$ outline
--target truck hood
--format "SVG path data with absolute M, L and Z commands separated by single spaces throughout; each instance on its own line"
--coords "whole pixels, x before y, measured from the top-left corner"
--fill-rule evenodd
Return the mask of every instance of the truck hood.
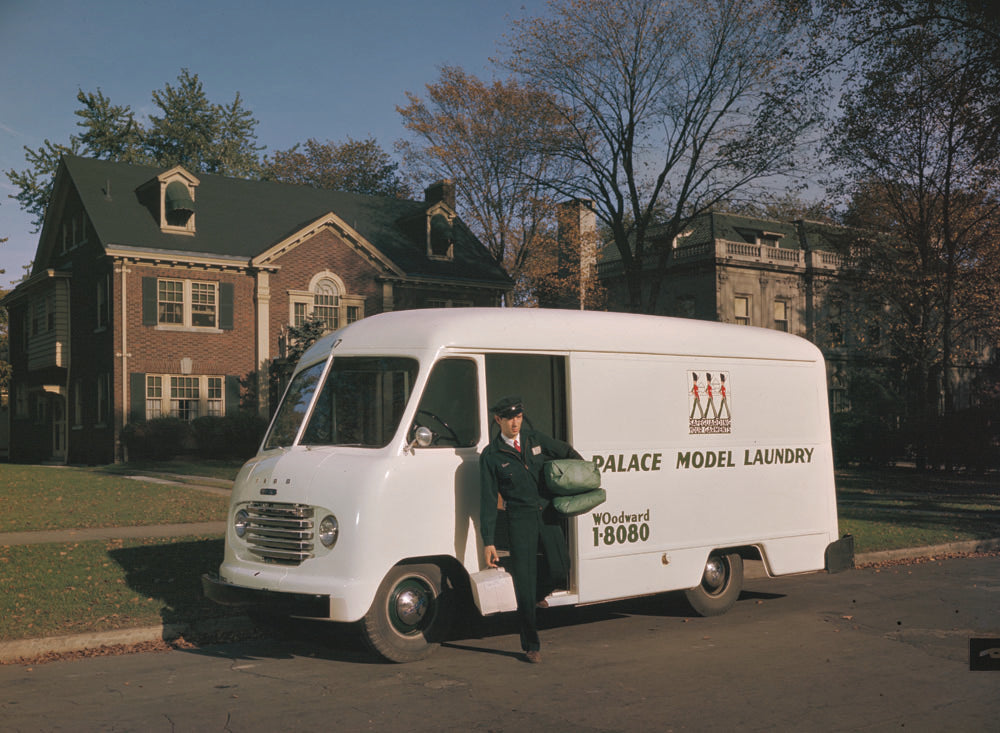
M 233 502 L 252 501 L 295 503 L 329 506 L 331 498 L 340 493 L 350 491 L 388 458 L 381 452 L 368 449 L 327 447 L 319 448 L 293 447 L 276 452 L 259 455 L 244 465 L 234 483 Z

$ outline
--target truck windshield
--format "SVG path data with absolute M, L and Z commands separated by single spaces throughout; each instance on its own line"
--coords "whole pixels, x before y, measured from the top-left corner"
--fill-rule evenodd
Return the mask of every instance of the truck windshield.
M 325 383 L 319 388 L 319 382 L 324 365 L 320 363 L 304 370 L 295 377 L 279 409 L 265 447 L 272 448 L 291 445 L 308 410 L 314 394 L 319 393 L 300 441 L 304 445 L 349 445 L 369 447 L 384 447 L 395 434 L 412 390 L 418 367 L 414 359 L 386 357 L 339 357 L 334 359 Z

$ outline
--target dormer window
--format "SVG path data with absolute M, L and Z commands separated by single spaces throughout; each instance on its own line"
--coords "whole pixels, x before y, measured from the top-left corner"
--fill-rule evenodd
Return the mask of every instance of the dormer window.
M 426 254 L 430 259 L 441 260 L 452 260 L 454 256 L 454 226 L 456 217 L 455 208 L 456 204 L 454 183 L 449 180 L 441 180 L 425 188 L 425 218 Z
M 772 247 L 778 247 L 784 235 L 780 233 L 770 232 L 765 231 L 759 233 L 757 239 L 757 244 Z
M 431 216 L 429 224 L 428 241 L 428 256 L 435 259 L 444 259 L 451 260 L 454 256 L 453 224 L 451 219 L 443 213 L 438 213 Z
M 167 226 L 187 229 L 188 222 L 193 220 L 195 209 L 194 201 L 187 185 L 183 181 L 175 180 L 167 184 L 164 195 L 164 213 Z
M 154 216 L 158 216 L 160 229 L 165 233 L 194 235 L 196 231 L 196 190 L 201 182 L 180 166 L 176 166 L 144 184 L 137 191 L 139 198 Z

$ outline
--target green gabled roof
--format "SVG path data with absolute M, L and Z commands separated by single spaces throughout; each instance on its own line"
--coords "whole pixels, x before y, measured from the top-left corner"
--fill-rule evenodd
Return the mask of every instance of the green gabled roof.
M 412 221 L 422 219 L 427 207 L 426 202 L 369 196 L 274 182 L 247 180 L 197 173 L 199 184 L 195 191 L 196 232 L 192 235 L 166 233 L 160 229 L 158 214 L 140 200 L 136 192 L 167 169 L 68 156 L 63 159 L 65 170 L 77 190 L 102 246 L 121 246 L 145 250 L 249 260 L 331 212 L 366 239 L 409 277 L 485 282 L 503 288 L 510 287 L 510 278 L 473 234 L 457 219 L 454 231 L 454 259 L 446 261 L 427 258 L 422 227 L 414 227 Z

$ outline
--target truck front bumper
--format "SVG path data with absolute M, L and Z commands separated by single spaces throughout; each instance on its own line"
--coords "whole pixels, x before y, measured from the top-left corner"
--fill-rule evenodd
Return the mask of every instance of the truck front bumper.
M 228 583 L 215 574 L 203 574 L 202 579 L 203 594 L 209 599 L 222 605 L 256 607 L 274 614 L 310 618 L 331 618 L 330 597 L 323 595 L 288 593 L 248 588 Z

